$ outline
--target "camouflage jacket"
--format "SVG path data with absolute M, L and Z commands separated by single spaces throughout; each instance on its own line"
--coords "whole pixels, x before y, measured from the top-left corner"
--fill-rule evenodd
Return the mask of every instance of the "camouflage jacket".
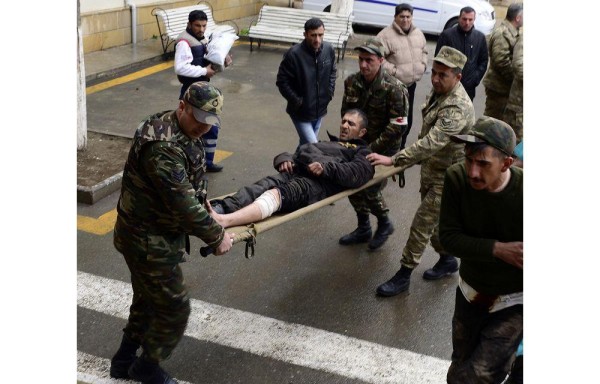
M 188 235 L 197 236 L 210 246 L 217 248 L 224 236 L 224 229 L 208 214 L 203 205 L 206 196 L 205 163 L 205 152 L 201 141 L 189 139 L 179 128 L 175 111 L 166 111 L 147 117 L 136 130 L 123 174 L 121 194 L 117 207 L 118 216 L 114 232 L 114 245 L 122 253 L 132 253 L 145 256 L 149 261 L 168 263 L 183 261 L 184 251 L 190 252 Z
M 404 84 L 386 72 L 382 65 L 377 76 L 371 84 L 366 84 L 360 72 L 351 75 L 346 78 L 344 84 L 344 92 L 341 110 L 342 117 L 347 110 L 355 108 L 363 110 L 367 116 L 368 120 L 367 132 L 364 138 L 369 144 L 372 151 L 377 153 L 390 155 L 399 150 L 402 134 L 407 129 L 408 101 L 408 91 Z
M 489 54 L 489 68 L 483 80 L 484 86 L 495 91 L 508 95 L 513 78 L 513 72 L 512 63 L 513 51 L 519 32 L 509 21 L 505 20 L 498 26 L 494 29 L 489 38 L 488 46 Z
M 471 128 L 475 121 L 474 107 L 462 84 L 459 82 L 451 91 L 444 95 L 436 95 L 433 89 L 422 106 L 423 124 L 418 141 L 391 157 L 394 165 L 406 168 L 417 163 L 421 163 L 421 185 L 443 184 L 445 170 L 451 165 L 464 159 L 464 144 L 453 143 L 450 139 L 450 135 L 466 133 Z
M 506 108 L 514 111 L 521 112 L 523 111 L 523 47 L 522 34 L 518 38 L 514 48 L 513 55 L 512 65 L 514 76 L 507 102 Z

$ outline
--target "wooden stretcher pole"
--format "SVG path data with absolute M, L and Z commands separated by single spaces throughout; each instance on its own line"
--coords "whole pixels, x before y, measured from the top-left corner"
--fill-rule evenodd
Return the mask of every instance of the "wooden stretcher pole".
M 374 177 L 369 181 L 360 187 L 343 191 L 312 204 L 292 212 L 280 215 L 276 214 L 266 219 L 247 226 L 239 226 L 227 228 L 227 232 L 234 232 L 235 236 L 233 240 L 233 245 L 240 242 L 252 240 L 259 234 L 282 224 L 300 217 L 360 191 L 373 185 L 380 183 L 385 179 L 405 170 L 405 167 L 376 166 L 376 171 Z M 203 246 L 199 251 L 204 258 L 213 252 L 212 248 Z

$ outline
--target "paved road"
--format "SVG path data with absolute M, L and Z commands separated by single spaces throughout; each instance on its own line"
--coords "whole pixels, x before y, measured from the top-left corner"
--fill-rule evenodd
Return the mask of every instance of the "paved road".
M 431 248 L 427 249 L 421 265 L 416 269 L 409 293 L 390 298 L 376 297 L 375 288 L 396 272 L 414 212 L 419 202 L 418 186 L 419 166 L 406 171 L 407 186 L 402 190 L 392 182 L 384 191 L 397 231 L 379 252 L 368 252 L 365 246 L 345 247 L 339 246 L 336 239 L 355 228 L 355 214 L 346 199 L 259 236 L 254 259 L 244 259 L 244 246 L 240 243 L 227 256 L 203 258 L 193 253 L 182 266 L 193 301 L 193 310 L 186 335 L 164 367 L 179 380 L 195 383 L 443 383 L 451 351 L 450 324 L 457 276 L 435 282 L 427 282 L 419 276 L 438 259 Z M 209 194 L 214 197 L 230 192 L 263 176 L 274 173 L 271 163 L 274 154 L 295 149 L 297 137 L 289 118 L 284 112 L 285 105 L 275 86 L 275 76 L 284 48 L 266 45 L 250 54 L 248 45 L 241 44 L 233 48 L 234 66 L 214 79 L 213 83 L 225 92 L 225 106 L 219 148 L 224 172 L 210 175 Z M 111 382 L 107 377 L 108 361 L 118 346 L 130 299 L 129 275 L 125 262 L 112 245 L 111 229 L 118 192 L 91 206 L 78 204 L 77 264 L 78 274 L 78 379 L 83 382 Z M 172 69 L 167 69 L 90 94 L 87 98 L 89 129 L 130 137 L 141 119 L 147 114 L 176 107 L 179 86 Z M 355 58 L 348 55 L 339 65 L 336 92 L 320 136 L 325 140 L 326 130 L 337 133 L 343 79 L 358 68 Z M 417 87 L 416 102 L 422 103 L 431 86 L 428 73 Z M 415 141 L 422 121 L 417 112 L 409 142 Z M 483 110 L 481 89 L 475 103 L 479 116 Z M 203 244 L 197 239 L 192 241 L 192 249 L 198 249 Z M 429 40 L 430 61 L 436 41 Z

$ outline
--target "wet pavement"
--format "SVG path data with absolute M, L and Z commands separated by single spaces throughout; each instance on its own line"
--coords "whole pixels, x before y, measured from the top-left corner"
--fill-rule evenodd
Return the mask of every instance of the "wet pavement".
M 376 297 L 375 288 L 397 272 L 401 252 L 407 238 L 412 217 L 419 203 L 419 166 L 406 170 L 406 187 L 402 190 L 391 180 L 384 192 L 396 230 L 385 245 L 377 252 L 368 252 L 365 245 L 341 247 L 336 240 L 355 228 L 356 218 L 347 198 L 259 236 L 254 259 L 244 259 L 244 245 L 238 244 L 227 256 L 202 258 L 195 253 L 203 244 L 197 239 L 192 240 L 192 254 L 182 266 L 191 297 L 203 306 L 215 304 L 236 311 L 217 321 L 223 323 L 240 314 L 281 322 L 297 342 L 291 343 L 272 336 L 282 349 L 290 349 L 317 333 L 325 345 L 337 338 L 382 350 L 382 357 L 404 356 L 386 365 L 384 357 L 373 366 L 366 364 L 357 373 L 345 370 L 353 359 L 369 358 L 370 352 L 339 351 L 334 359 L 344 368 L 331 368 L 329 360 L 314 360 L 322 353 L 312 344 L 304 347 L 310 352 L 298 359 L 273 352 L 279 348 L 255 349 L 244 346 L 243 340 L 252 335 L 227 336 L 227 329 L 212 337 L 188 334 L 164 365 L 175 377 L 192 383 L 280 383 L 439 382 L 451 353 L 451 319 L 457 275 L 434 282 L 423 281 L 421 274 L 435 263 L 437 256 L 429 246 L 413 276 L 410 291 L 391 298 Z M 225 101 L 218 147 L 224 172 L 209 175 L 209 197 L 229 193 L 264 176 L 275 173 L 271 159 L 282 151 L 293 151 L 298 139 L 275 83 L 278 66 L 287 46 L 265 43 L 251 53 L 248 42 L 241 41 L 232 49 L 234 65 L 212 79 L 211 83 L 223 90 Z M 171 67 L 87 95 L 88 130 L 131 137 L 140 120 L 151 113 L 176 108 L 180 86 Z M 117 286 L 130 280 L 123 257 L 113 248 L 110 226 L 118 196 L 116 191 L 93 205 L 78 204 L 78 216 L 97 220 L 93 226 L 106 228 L 95 232 L 80 227 L 77 233 L 77 268 L 80 282 L 92 280 L 101 286 Z M 116 310 L 86 304 L 103 298 L 80 288 L 82 298 L 78 306 L 78 336 L 79 380 L 90 382 L 86 375 L 104 375 L 83 370 L 85 359 L 98 358 L 105 364 L 117 347 L 125 320 Z M 338 133 L 343 79 L 359 69 L 355 55 L 350 50 L 339 64 L 335 94 L 321 128 L 320 139 L 326 139 L 326 131 Z M 414 105 L 421 105 L 431 87 L 428 72 L 418 84 Z M 421 124 L 421 114 L 416 111 L 408 145 L 416 140 Z M 478 116 L 483 110 L 483 89 L 479 89 L 475 103 Z M 409 376 L 394 376 L 393 370 L 408 362 L 415 369 L 415 374 L 408 368 L 397 368 Z M 436 41 L 431 37 L 428 41 L 430 65 Z M 203 320 L 202 310 L 198 309 L 191 315 Z M 403 377 L 394 381 L 386 381 L 385 377 Z M 369 37 L 364 32 L 355 39 Z

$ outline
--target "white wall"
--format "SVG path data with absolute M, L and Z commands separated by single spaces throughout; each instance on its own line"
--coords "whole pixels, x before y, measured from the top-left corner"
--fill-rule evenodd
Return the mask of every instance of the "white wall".
M 80 11 L 83 15 L 85 13 L 96 12 L 118 8 L 128 7 L 125 0 L 80 0 Z M 152 4 L 168 3 L 168 0 L 130 0 L 130 3 L 134 4 L 137 6 Z

